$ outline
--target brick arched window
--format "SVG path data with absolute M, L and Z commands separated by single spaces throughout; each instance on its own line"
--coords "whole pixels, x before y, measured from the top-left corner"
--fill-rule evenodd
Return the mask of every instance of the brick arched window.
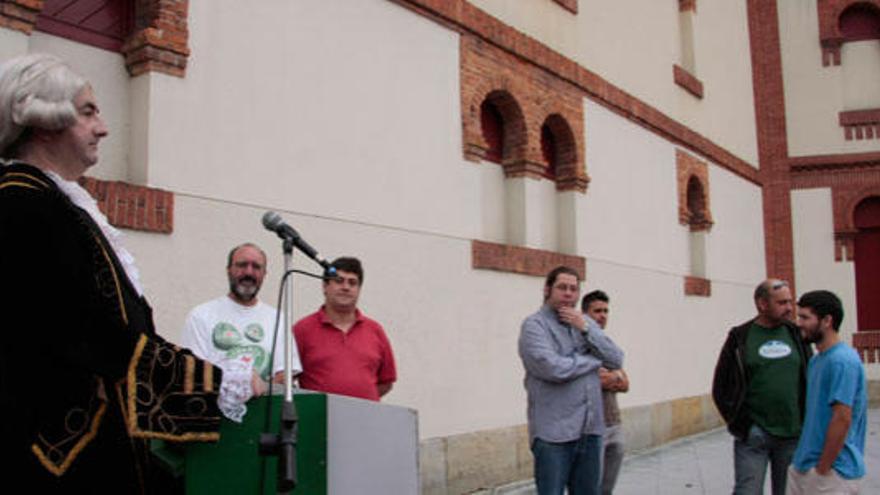
M 876 39 L 880 39 L 880 0 L 819 0 L 816 4 L 818 9 L 819 31 L 819 38 L 822 49 L 822 60 L 823 66 L 836 66 L 841 65 L 841 46 L 848 42 Z
M 558 161 L 557 144 L 557 140 L 548 124 L 545 123 L 541 129 L 541 143 L 542 157 L 546 166 L 544 176 L 549 179 L 555 180 Z
M 856 3 L 845 9 L 841 14 L 838 20 L 838 26 L 843 42 L 856 41 L 874 39 L 880 39 L 880 11 L 876 6 L 866 3 Z
M 497 163 L 502 163 L 503 151 L 504 123 L 501 114 L 496 105 L 487 100 L 481 104 L 480 113 L 480 119 L 482 135 L 486 145 L 485 160 Z
M 482 135 L 484 143 L 483 159 L 497 163 L 505 164 L 522 156 L 526 140 L 524 120 L 520 106 L 509 92 L 501 90 L 491 91 L 480 104 L 480 122 Z
M 541 148 L 545 169 L 543 173 L 544 177 L 557 181 L 557 186 L 570 180 L 574 180 L 577 176 L 577 145 L 571 127 L 566 119 L 559 114 L 554 113 L 548 116 L 544 121 L 541 128 Z
M 691 176 L 688 181 L 687 186 L 687 197 L 686 201 L 689 219 L 688 223 L 692 231 L 697 230 L 705 230 L 708 217 L 706 203 L 706 197 L 702 183 L 696 176 Z
M 854 225 L 857 231 L 854 244 L 854 255 L 858 328 L 860 330 L 880 330 L 880 196 L 872 196 L 861 201 L 854 210 L 853 217 Z

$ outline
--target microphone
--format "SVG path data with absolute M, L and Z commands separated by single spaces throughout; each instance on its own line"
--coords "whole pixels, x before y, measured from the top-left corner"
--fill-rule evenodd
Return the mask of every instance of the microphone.
M 290 242 L 297 248 L 310 258 L 318 263 L 328 272 L 335 272 L 328 261 L 321 256 L 316 250 L 303 239 L 295 229 L 283 221 L 281 217 L 278 213 L 271 211 L 267 211 L 262 218 L 262 223 L 265 228 L 276 233 L 282 239 Z

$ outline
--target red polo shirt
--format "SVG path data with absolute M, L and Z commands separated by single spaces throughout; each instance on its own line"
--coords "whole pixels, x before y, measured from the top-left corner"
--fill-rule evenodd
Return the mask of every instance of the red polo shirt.
M 327 320 L 323 305 L 318 311 L 298 321 L 293 328 L 303 371 L 298 377 L 300 386 L 306 389 L 344 395 L 378 401 L 380 397 L 377 388 L 378 384 L 393 383 L 396 379 L 396 367 L 390 343 L 380 324 L 356 311 L 356 320 L 349 332 L 344 332 Z

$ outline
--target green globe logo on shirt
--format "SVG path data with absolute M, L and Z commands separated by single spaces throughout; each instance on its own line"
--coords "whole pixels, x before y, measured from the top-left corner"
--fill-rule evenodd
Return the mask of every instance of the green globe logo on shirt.
M 258 343 L 263 339 L 265 333 L 261 325 L 254 323 L 248 324 L 245 328 L 244 335 L 232 324 L 225 322 L 219 322 L 212 331 L 212 340 L 215 347 L 225 352 L 226 359 L 244 359 L 251 362 L 253 367 L 261 377 L 267 378 L 268 366 L 267 353 L 261 346 L 252 344 L 247 341 Z

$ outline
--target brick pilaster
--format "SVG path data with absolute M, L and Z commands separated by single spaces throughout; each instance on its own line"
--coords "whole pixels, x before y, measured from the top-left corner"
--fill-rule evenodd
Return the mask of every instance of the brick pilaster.
M 763 0 L 747 0 L 748 16 L 752 63 L 759 164 L 763 198 L 766 268 L 768 276 L 793 281 L 794 277 L 792 224 L 791 220 L 790 179 L 787 161 L 788 151 L 785 118 L 785 111 L 777 5 Z
M 188 46 L 188 0 L 136 0 L 135 30 L 131 37 L 125 44 L 122 50 L 125 56 L 126 67 L 132 76 L 154 71 L 180 77 L 184 76 L 190 50 Z

